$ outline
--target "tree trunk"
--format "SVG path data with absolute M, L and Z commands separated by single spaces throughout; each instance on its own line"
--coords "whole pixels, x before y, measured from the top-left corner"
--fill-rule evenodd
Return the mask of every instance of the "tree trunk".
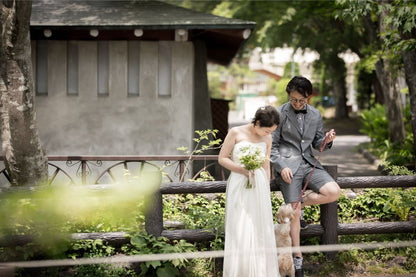
M 391 142 L 402 142 L 405 138 L 405 132 L 402 109 L 402 106 L 400 94 L 396 86 L 396 79 L 392 76 L 394 75 L 394 71 L 388 58 L 384 60 L 381 56 L 380 59 L 376 64 L 376 73 L 381 85 L 383 90 L 384 100 L 386 107 L 387 116 Z M 380 15 L 379 22 L 379 32 L 381 35 L 381 39 L 385 39 L 383 38 L 386 28 L 385 18 L 387 11 L 383 10 Z M 382 4 L 385 4 L 386 1 L 382 0 Z
M 373 89 L 375 94 L 375 98 L 374 102 L 379 104 L 384 105 L 384 100 L 383 91 L 378 78 L 375 78 L 372 83 Z
M 339 119 L 344 118 L 348 118 L 348 111 L 346 103 L 347 102 L 346 93 L 346 73 L 345 62 L 336 55 L 329 59 L 330 63 L 328 63 L 328 69 L 329 73 L 333 86 L 335 106 L 336 110 L 335 111 L 335 118 Z
M 389 61 L 385 60 L 381 60 L 376 63 L 376 73 L 382 87 L 384 96 L 384 102 L 386 106 L 386 109 L 391 142 L 400 142 L 404 140 L 405 136 L 405 131 L 403 118 L 401 98 L 399 93 L 395 85 L 395 80 L 392 76 L 392 73 L 390 68 Z
M 371 13 L 369 13 L 362 17 L 362 19 L 363 25 L 366 31 L 366 32 L 368 39 L 368 43 L 370 44 L 374 44 L 374 45 L 378 44 L 378 33 L 377 35 L 378 25 L 373 20 Z M 375 94 L 375 103 L 384 104 L 384 100 L 383 89 L 381 85 L 380 80 L 378 75 L 376 75 L 377 79 L 372 83 Z
M 343 80 L 339 79 L 334 81 L 334 93 L 336 96 L 335 101 L 336 109 L 335 118 L 339 119 L 344 118 L 348 118 L 348 109 L 346 104 L 347 100 L 346 95 L 346 86 L 345 79 Z
M 393 142 L 401 142 L 405 137 L 405 133 L 404 124 L 402 116 L 402 106 L 400 100 L 400 96 L 398 92 L 395 88 L 392 76 L 392 68 L 391 68 L 388 60 L 384 60 L 381 58 L 376 64 L 376 75 L 383 92 L 383 96 L 386 107 L 389 129 L 391 136 L 390 140 Z M 373 20 L 370 13 L 362 18 L 366 32 L 368 36 L 369 42 L 375 44 L 375 45 L 380 44 L 380 40 L 377 34 L 382 34 L 385 28 L 384 17 L 382 13 L 378 19 L 378 25 Z
M 413 149 L 416 156 L 416 52 L 412 51 L 404 51 L 402 55 L 403 57 L 405 76 L 406 82 L 408 86 L 409 90 L 410 101 L 411 117 L 411 122 L 413 137 L 413 141 L 414 145 Z M 416 168 L 416 157 L 414 157 L 415 163 Z
M 33 80 L 31 57 L 31 49 L 29 28 L 32 2 L 28 0 L 22 1 L 7 1 L 3 0 L 0 4 L 1 11 L 0 18 L 0 26 L 2 31 L 0 45 L 0 56 L 1 60 L 0 71 L 0 84 L 1 124 L 2 148 L 6 166 L 12 185 L 36 185 L 46 181 L 48 177 L 47 159 L 41 145 L 38 133 L 34 105 Z

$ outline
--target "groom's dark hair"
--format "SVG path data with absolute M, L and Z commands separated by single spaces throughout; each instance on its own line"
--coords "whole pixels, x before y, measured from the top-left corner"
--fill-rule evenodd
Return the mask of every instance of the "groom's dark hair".
M 302 76 L 296 76 L 291 79 L 287 85 L 286 90 L 288 94 L 292 92 L 296 91 L 306 98 L 312 95 L 312 85 L 310 81 L 306 78 Z
M 275 107 L 269 105 L 267 106 L 261 107 L 256 111 L 255 116 L 252 121 L 251 123 L 255 125 L 257 121 L 258 123 L 259 121 L 259 127 L 273 127 L 271 126 L 276 125 L 278 126 L 280 122 L 280 117 L 278 112 Z

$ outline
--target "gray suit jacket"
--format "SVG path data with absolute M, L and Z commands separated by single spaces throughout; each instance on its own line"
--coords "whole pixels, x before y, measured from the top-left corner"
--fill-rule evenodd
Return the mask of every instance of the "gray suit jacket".
M 313 166 L 315 164 L 316 160 L 312 152 L 312 148 L 319 150 L 321 144 L 325 137 L 323 130 L 323 124 L 320 112 L 315 108 L 307 104 L 307 112 L 304 117 L 304 131 L 302 135 L 299 125 L 297 121 L 295 113 L 289 102 L 287 102 L 278 108 L 280 115 L 280 123 L 273 135 L 273 139 L 271 153 L 271 163 L 277 173 L 280 173 L 283 168 L 288 167 L 291 169 L 293 174 L 295 174 L 299 167 L 303 159 L 304 159 Z M 330 143 L 326 145 L 325 149 L 331 148 L 333 143 Z M 317 161 L 316 168 L 323 168 L 321 164 Z

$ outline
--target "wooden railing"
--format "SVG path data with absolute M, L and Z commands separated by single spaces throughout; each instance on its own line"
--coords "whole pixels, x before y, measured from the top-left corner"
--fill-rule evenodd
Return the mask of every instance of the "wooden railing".
M 338 222 L 337 202 L 333 202 L 325 205 L 320 205 L 321 212 L 320 225 L 309 225 L 307 229 L 301 231 L 301 236 L 306 237 L 310 237 L 317 236 L 321 237 L 322 244 L 334 244 L 338 243 L 338 235 L 367 234 L 406 233 L 412 233 L 416 231 L 416 221 L 388 222 L 354 223 L 347 224 Z M 376 176 L 354 177 L 336 177 L 337 166 L 325 166 L 329 173 L 335 178 L 341 189 L 372 188 L 403 188 L 416 186 L 416 176 Z M 171 239 L 184 239 L 194 241 L 214 239 L 216 234 L 213 230 L 163 230 L 161 215 L 159 212 L 162 209 L 160 200 L 154 202 L 153 212 L 148 215 L 153 225 L 146 225 L 149 232 L 157 235 L 161 235 Z M 221 193 L 225 192 L 226 186 L 226 181 L 216 181 L 214 182 L 204 182 L 195 184 L 194 182 L 175 182 L 162 185 L 160 192 L 155 198 L 160 199 L 162 194 L 194 193 Z M 271 184 L 271 191 L 277 191 L 278 187 L 272 179 Z

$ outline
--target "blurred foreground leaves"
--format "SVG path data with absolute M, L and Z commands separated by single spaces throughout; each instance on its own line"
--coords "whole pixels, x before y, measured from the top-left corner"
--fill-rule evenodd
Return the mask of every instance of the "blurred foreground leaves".
M 0 193 L 0 236 L 3 240 L 21 235 L 30 236 L 34 243 L 45 248 L 56 246 L 69 239 L 69 233 L 86 232 L 107 232 L 136 230 L 141 229 L 144 221 L 144 213 L 147 207 L 146 199 L 159 188 L 163 176 L 159 170 L 143 171 L 139 176 L 130 176 L 126 171 L 126 177 L 123 182 L 105 185 L 69 186 L 41 186 L 26 188 L 9 189 Z

